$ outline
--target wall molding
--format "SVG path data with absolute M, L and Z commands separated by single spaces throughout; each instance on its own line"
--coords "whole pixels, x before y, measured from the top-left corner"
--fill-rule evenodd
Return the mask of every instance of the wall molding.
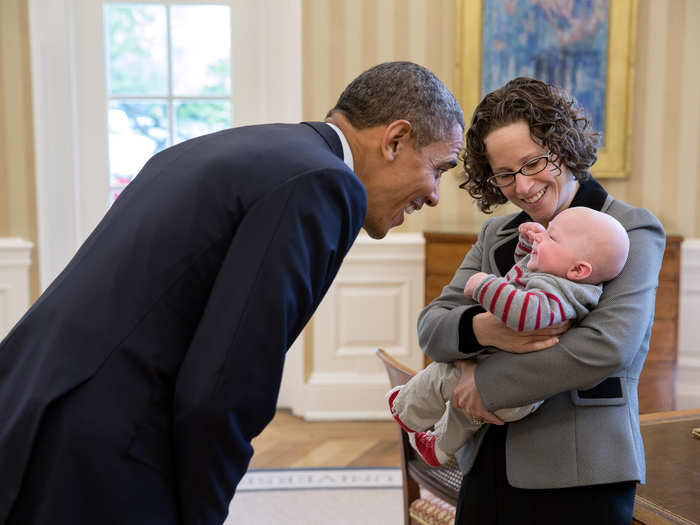
M 30 303 L 30 270 L 32 262 L 31 258 L 33 246 L 31 242 L 18 238 L 0 238 L 0 340 L 2 340 L 12 327 L 26 311 Z
M 5 268 L 24 268 L 31 265 L 31 252 L 33 244 L 20 238 L 0 238 L 0 267 Z
M 387 382 L 386 373 L 368 373 L 346 372 L 314 372 L 309 379 L 308 384 L 321 386 L 338 385 L 356 385 L 361 383 L 368 386 L 386 386 Z M 376 358 L 373 353 L 373 357 Z
M 389 413 L 386 408 L 385 395 L 389 387 L 386 373 L 332 373 L 316 372 L 311 375 L 305 389 L 303 417 L 307 420 L 383 420 L 389 418 Z M 373 361 L 378 359 L 372 354 Z
M 294 413 L 310 420 L 363 419 L 389 419 L 384 396 L 389 387 L 388 378 L 374 351 L 380 346 L 410 367 L 422 368 L 423 355 L 417 342 L 416 321 L 423 304 L 425 269 L 425 242 L 421 233 L 391 233 L 383 240 L 374 240 L 362 232 L 347 255 L 337 276 L 304 333 L 309 347 L 302 353 L 298 343 L 295 355 L 289 355 L 283 379 L 279 406 L 291 408 Z
M 700 239 L 686 239 L 681 246 L 681 255 L 679 315 L 678 355 L 676 393 L 678 409 L 700 408 L 700 325 L 697 321 L 697 316 L 700 309 Z
M 696 357 L 691 357 L 681 356 L 678 360 L 678 366 L 685 369 L 696 369 L 700 370 L 700 358 Z

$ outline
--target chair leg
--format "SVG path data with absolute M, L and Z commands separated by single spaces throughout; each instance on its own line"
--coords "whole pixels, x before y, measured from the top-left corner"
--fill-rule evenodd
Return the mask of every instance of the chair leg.
M 411 449 L 407 437 L 403 429 L 398 429 L 401 446 L 401 459 L 403 486 L 404 518 L 404 525 L 411 525 L 412 521 L 410 517 L 409 511 L 411 503 L 420 497 L 420 489 L 418 483 L 408 474 L 408 454 Z

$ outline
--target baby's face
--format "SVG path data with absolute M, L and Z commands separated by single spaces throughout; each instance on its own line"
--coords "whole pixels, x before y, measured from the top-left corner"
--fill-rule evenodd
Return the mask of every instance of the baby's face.
M 567 271 L 580 259 L 575 240 L 568 230 L 567 219 L 555 217 L 545 232 L 541 232 L 535 235 L 535 239 L 533 243 L 530 261 L 528 263 L 528 270 L 550 274 L 566 278 Z

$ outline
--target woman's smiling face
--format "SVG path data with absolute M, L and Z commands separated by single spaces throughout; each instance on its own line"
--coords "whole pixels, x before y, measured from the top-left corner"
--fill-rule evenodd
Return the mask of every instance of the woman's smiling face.
M 542 172 L 528 177 L 521 174 L 516 175 L 515 182 L 509 186 L 499 188 L 506 198 L 525 212 L 535 221 L 545 226 L 561 211 L 569 207 L 580 185 L 565 167 L 559 168 L 551 161 Z M 494 130 L 485 137 L 486 155 L 493 174 L 515 172 L 524 164 L 538 156 L 548 153 L 543 146 L 533 141 L 528 124 L 524 121 L 519 121 Z

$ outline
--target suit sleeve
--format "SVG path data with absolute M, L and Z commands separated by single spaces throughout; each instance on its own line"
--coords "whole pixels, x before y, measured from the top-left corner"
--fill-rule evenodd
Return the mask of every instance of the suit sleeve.
M 535 288 L 519 288 L 506 279 L 490 275 L 474 291 L 473 298 L 510 328 L 516 331 L 529 331 L 547 327 L 576 317 L 576 312 L 566 300 L 553 289 L 547 290 Z M 522 276 L 522 271 L 518 265 L 514 267 L 516 281 Z
M 665 234 L 659 221 L 645 210 L 632 209 L 619 219 L 627 229 L 630 240 L 630 249 L 627 263 L 619 276 L 606 284 L 598 306 L 577 325 L 561 336 L 558 344 L 546 350 L 524 354 L 497 352 L 479 364 L 475 372 L 476 385 L 485 405 L 490 411 L 513 406 L 520 406 L 573 389 L 591 388 L 610 375 L 624 369 L 639 353 L 647 351 L 654 311 L 655 296 L 665 243 Z
M 227 515 L 229 503 L 252 455 L 251 439 L 261 432 L 274 415 L 285 353 L 312 315 L 331 283 L 362 225 L 366 208 L 366 195 L 360 181 L 348 172 L 324 170 L 301 175 L 272 190 L 248 209 L 233 235 L 228 252 L 221 266 L 206 307 L 178 374 L 174 395 L 173 431 L 175 472 L 182 525 L 222 523 Z

